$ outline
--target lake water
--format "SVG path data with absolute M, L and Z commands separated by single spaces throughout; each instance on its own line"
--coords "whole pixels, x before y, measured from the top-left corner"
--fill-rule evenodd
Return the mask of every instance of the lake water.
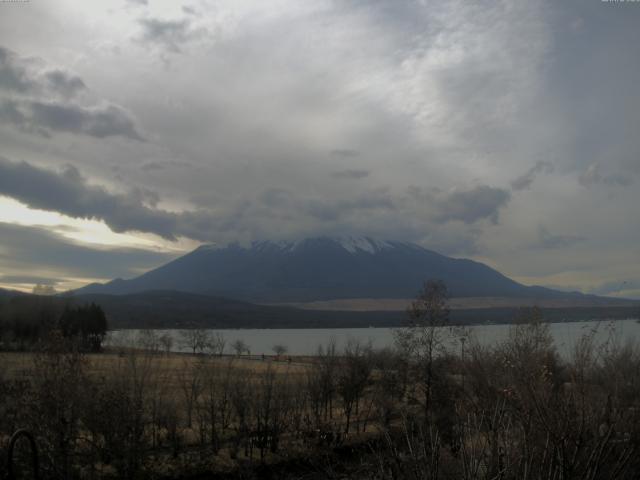
M 316 353 L 319 345 L 326 345 L 332 341 L 336 341 L 339 352 L 350 339 L 371 343 L 375 349 L 393 346 L 394 337 L 392 328 L 344 328 L 340 329 L 217 329 L 209 330 L 214 333 L 222 333 L 227 343 L 226 353 L 232 353 L 230 344 L 239 339 L 247 345 L 252 355 L 273 354 L 273 345 L 285 345 L 290 355 L 312 355 Z M 640 323 L 634 319 L 627 320 L 570 322 L 550 324 L 550 328 L 557 350 L 564 355 L 569 354 L 579 338 L 595 330 L 596 342 L 603 342 L 611 339 L 620 343 L 640 341 Z M 499 343 L 507 338 L 511 325 L 479 325 L 464 327 L 470 338 L 483 345 L 491 345 Z M 141 330 L 117 330 L 109 333 L 107 343 L 111 346 L 130 346 L 139 345 Z M 181 344 L 181 330 L 152 330 L 157 335 L 169 334 L 173 339 L 172 350 L 177 352 L 190 350 Z M 452 350 L 460 348 L 460 330 L 445 328 L 442 332 Z

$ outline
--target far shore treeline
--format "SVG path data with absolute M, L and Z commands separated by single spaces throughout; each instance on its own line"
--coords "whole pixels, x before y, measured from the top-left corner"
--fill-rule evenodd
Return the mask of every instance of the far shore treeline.
M 67 299 L 33 295 L 22 295 L 9 298 L 0 299 L 0 348 L 6 350 L 26 350 L 45 340 L 52 334 L 56 334 L 77 344 L 77 347 L 85 351 L 100 351 L 108 328 L 107 319 L 102 307 L 92 302 L 83 304 L 74 303 Z
M 150 291 L 128 295 L 104 295 L 98 294 L 67 296 L 44 296 L 21 294 L 0 297 L 0 334 L 10 332 L 19 341 L 28 343 L 57 322 L 66 310 L 83 312 L 79 317 L 98 318 L 98 314 L 83 310 L 85 305 L 97 305 L 111 329 L 169 329 L 200 328 L 222 329 L 249 328 L 342 328 L 400 327 L 407 316 L 405 311 L 337 311 L 307 310 L 281 306 L 254 304 L 226 298 L 173 291 Z M 602 306 L 540 308 L 543 318 L 550 322 L 564 322 L 594 320 L 619 320 L 639 317 L 640 309 L 639 305 L 619 306 Z M 520 307 L 451 309 L 450 320 L 453 325 L 508 324 L 519 314 Z M 76 334 L 89 336 L 94 335 L 79 330 Z

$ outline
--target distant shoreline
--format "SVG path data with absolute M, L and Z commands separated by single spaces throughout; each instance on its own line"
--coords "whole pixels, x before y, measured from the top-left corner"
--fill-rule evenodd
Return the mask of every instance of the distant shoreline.
M 407 314 L 403 311 L 334 311 L 300 310 L 298 318 L 274 319 L 251 319 L 243 318 L 237 322 L 231 318 L 223 319 L 202 319 L 198 322 L 189 321 L 181 322 L 173 319 L 165 322 L 122 322 L 115 319 L 110 320 L 111 330 L 136 330 L 150 329 L 175 330 L 199 328 L 223 330 L 251 330 L 266 329 L 270 330 L 301 329 L 397 328 L 403 326 Z M 640 309 L 636 305 L 627 307 L 587 307 L 565 308 L 542 308 L 543 319 L 549 323 L 570 323 L 584 321 L 607 321 L 636 320 L 640 319 Z M 521 309 L 516 307 L 492 308 L 450 310 L 451 326 L 503 325 L 516 323 L 517 316 Z

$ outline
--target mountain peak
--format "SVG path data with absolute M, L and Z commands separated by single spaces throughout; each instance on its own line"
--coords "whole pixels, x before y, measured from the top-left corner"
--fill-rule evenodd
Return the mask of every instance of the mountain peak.
M 344 236 L 342 237 L 336 237 L 331 240 L 341 244 L 339 245 L 350 253 L 365 252 L 373 254 L 380 250 L 396 248 L 394 244 L 388 241 L 372 239 L 371 237 L 349 236 Z
M 233 243 L 225 246 L 215 244 L 203 245 L 189 254 L 131 280 L 117 280 L 104 285 L 90 286 L 84 292 L 121 294 L 153 290 L 171 290 L 212 295 L 265 303 L 298 302 L 353 298 L 413 298 L 428 279 L 441 279 L 446 283 L 452 297 L 544 297 L 558 295 L 559 292 L 521 285 L 487 266 L 470 260 L 450 258 L 411 243 L 376 239 L 365 236 L 323 236 L 298 240 L 258 241 L 248 244 Z
M 331 245 L 338 246 L 350 253 L 354 254 L 363 252 L 373 254 L 383 250 L 393 249 L 402 246 L 417 249 L 423 249 L 417 245 L 410 243 L 376 239 L 368 236 L 360 236 L 347 235 L 343 236 L 330 236 L 310 237 L 294 240 L 271 240 L 253 241 L 249 246 L 242 246 L 241 244 L 234 242 L 224 246 L 217 244 L 205 244 L 198 247 L 197 251 L 218 251 L 227 248 L 237 248 L 250 251 L 263 252 L 293 252 L 302 248 L 314 248 L 320 245 Z

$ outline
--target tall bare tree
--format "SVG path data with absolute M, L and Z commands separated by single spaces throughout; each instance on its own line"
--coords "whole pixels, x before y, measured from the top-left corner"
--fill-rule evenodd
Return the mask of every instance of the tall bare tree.
M 407 323 L 404 328 L 398 329 L 395 333 L 397 346 L 402 350 L 417 370 L 415 380 L 421 388 L 425 419 L 430 415 L 433 392 L 434 374 L 434 364 L 437 354 L 445 354 L 444 334 L 443 327 L 449 325 L 448 291 L 444 282 L 440 280 L 428 280 L 416 298 L 411 304 L 407 312 Z
M 188 329 L 180 331 L 181 347 L 191 350 L 194 355 L 197 353 L 202 353 L 209 348 L 211 341 L 211 335 L 209 331 L 205 329 L 193 328 L 195 329 Z

